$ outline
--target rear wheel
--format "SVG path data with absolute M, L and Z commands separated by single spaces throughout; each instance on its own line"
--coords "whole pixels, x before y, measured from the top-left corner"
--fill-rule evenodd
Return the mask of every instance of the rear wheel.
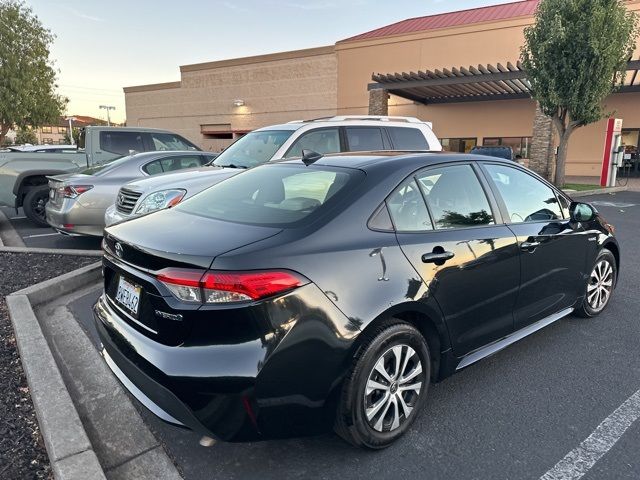
M 604 249 L 599 253 L 592 271 L 587 281 L 585 297 L 581 306 L 576 311 L 576 315 L 587 318 L 597 316 L 606 308 L 610 301 L 617 279 L 617 265 L 614 255 L 608 249 Z
M 49 226 L 45 217 L 45 207 L 49 197 L 49 189 L 47 185 L 42 185 L 31 188 L 25 196 L 23 203 L 24 212 L 28 219 L 38 226 L 41 227 L 45 227 Z
M 337 433 L 353 445 L 374 449 L 379 449 L 387 447 L 406 432 L 415 419 L 425 399 L 430 380 L 430 359 L 427 343 L 418 330 L 408 323 L 398 323 L 379 328 L 370 334 L 354 358 L 351 371 L 344 384 L 338 409 L 335 428 Z

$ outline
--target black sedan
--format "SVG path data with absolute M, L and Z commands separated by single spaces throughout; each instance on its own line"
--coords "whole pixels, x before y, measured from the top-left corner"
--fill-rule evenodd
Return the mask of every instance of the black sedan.
M 429 385 L 572 313 L 585 317 L 597 316 L 608 305 L 616 284 L 621 255 L 612 229 L 590 205 L 575 202 L 533 173 L 507 160 L 469 155 L 379 153 L 294 160 L 258 167 L 218 184 L 171 209 L 105 229 L 104 294 L 93 308 L 105 359 L 124 385 L 148 408 L 163 419 L 222 441 L 241 441 L 311 434 L 334 428 L 346 441 L 368 448 L 385 448 L 409 429 L 426 398 Z

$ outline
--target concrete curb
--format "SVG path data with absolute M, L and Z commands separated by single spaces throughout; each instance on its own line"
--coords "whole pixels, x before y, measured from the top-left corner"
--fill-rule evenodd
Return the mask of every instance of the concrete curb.
M 101 480 L 106 478 L 76 410 L 32 307 L 29 298 L 26 294 L 13 294 L 6 297 L 10 317 L 12 322 L 21 359 L 30 390 L 38 420 L 55 478 L 61 480 L 79 480 L 92 479 Z
M 602 194 L 608 194 L 627 191 L 628 189 L 627 185 L 620 187 L 609 187 L 592 190 L 580 191 L 567 191 L 568 195 L 573 198 L 576 198 L 588 196 Z
M 23 240 L 13 227 L 11 223 L 2 210 L 0 210 L 0 247 L 5 246 L 21 247 L 25 247 Z
M 0 252 L 24 253 L 37 254 L 67 255 L 74 256 L 90 256 L 101 257 L 104 253 L 100 250 L 88 250 L 66 249 L 37 248 L 23 247 L 19 247 L 1 246 L 0 244 Z
M 6 298 L 25 372 L 33 399 L 38 420 L 56 479 L 62 480 L 181 479 L 177 469 L 145 423 L 122 387 L 101 358 L 86 333 L 66 307 L 71 297 L 86 294 L 96 287 L 101 277 L 101 264 L 99 262 L 13 293 Z

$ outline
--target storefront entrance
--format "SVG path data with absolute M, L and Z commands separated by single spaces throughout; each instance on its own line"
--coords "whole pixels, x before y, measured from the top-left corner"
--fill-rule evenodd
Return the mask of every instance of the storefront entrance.
M 623 129 L 622 134 L 622 144 L 624 147 L 624 161 L 618 172 L 618 177 L 626 175 L 636 177 L 640 177 L 640 159 L 639 155 L 640 151 L 640 129 Z

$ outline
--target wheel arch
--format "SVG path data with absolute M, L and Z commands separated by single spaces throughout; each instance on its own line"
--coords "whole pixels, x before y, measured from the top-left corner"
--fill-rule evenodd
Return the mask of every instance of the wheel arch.
M 16 207 L 19 207 L 23 205 L 24 197 L 31 188 L 48 184 L 47 176 L 63 174 L 69 172 L 50 170 L 42 170 L 38 171 L 30 171 L 21 173 L 16 180 L 13 191 L 16 197 Z
M 443 370 L 445 352 L 450 351 L 451 347 L 448 331 L 438 308 L 419 302 L 410 302 L 393 306 L 380 314 L 365 327 L 358 336 L 354 345 L 353 352 L 354 356 L 366 338 L 368 333 L 379 327 L 393 325 L 394 321 L 401 320 L 414 326 L 423 336 L 428 344 L 431 360 L 431 375 L 432 381 L 440 381 L 446 374 Z

